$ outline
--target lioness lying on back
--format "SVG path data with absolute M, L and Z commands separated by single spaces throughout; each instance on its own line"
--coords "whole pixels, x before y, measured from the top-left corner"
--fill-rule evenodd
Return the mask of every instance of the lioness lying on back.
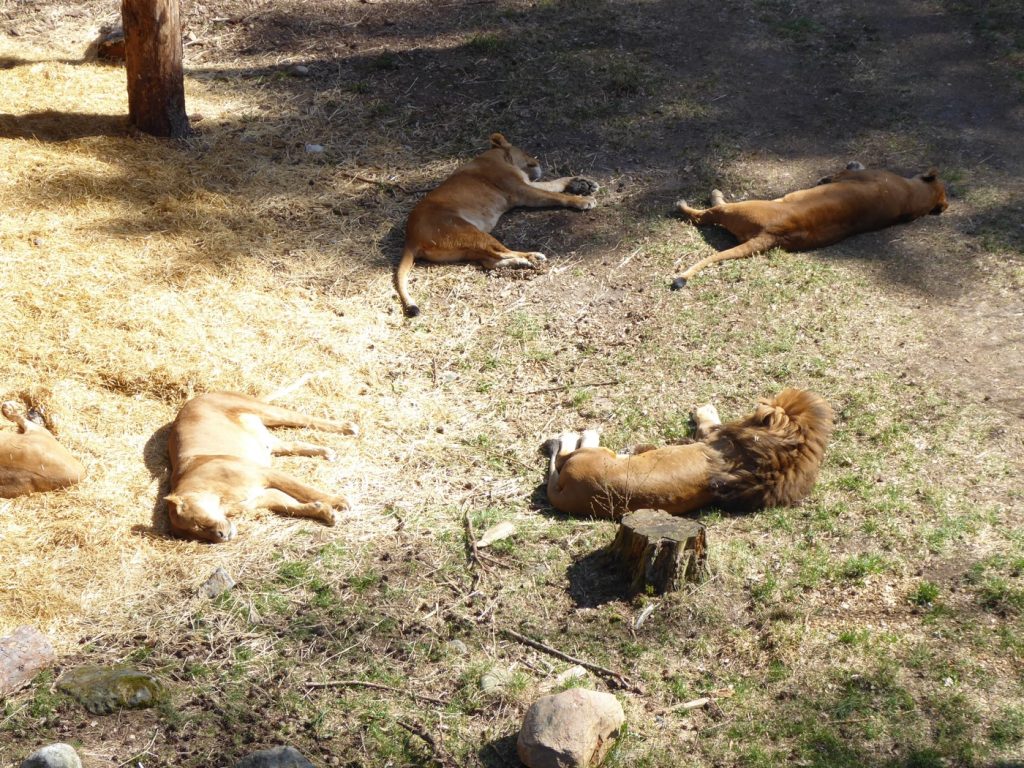
M 807 495 L 814 485 L 832 427 L 832 410 L 822 398 L 812 392 L 789 388 L 770 399 L 762 399 L 750 415 L 722 425 L 715 408 L 709 404 L 695 410 L 696 442 L 655 448 L 646 446 L 624 456 L 599 446 L 598 432 L 566 433 L 552 442 L 547 489 L 549 501 L 556 509 L 572 515 L 619 518 L 628 511 L 654 507 L 679 516 L 712 505 L 746 512 L 767 506 L 792 505 Z
M 439 263 L 474 261 L 489 269 L 501 267 L 535 267 L 547 258 L 543 253 L 511 251 L 489 234 L 503 213 L 514 207 L 534 207 L 557 206 L 588 210 L 596 205 L 593 195 L 599 190 L 596 182 L 580 177 L 567 177 L 545 182 L 539 181 L 542 171 L 538 161 L 512 145 L 499 132 L 490 136 L 492 148 L 460 168 L 420 201 L 409 216 L 403 253 L 395 275 L 395 285 L 406 315 L 412 317 L 419 314 L 419 309 L 408 294 L 407 282 L 414 260 L 421 259 Z
M 680 212 L 695 224 L 713 224 L 723 227 L 741 241 L 739 245 L 698 261 L 673 281 L 672 289 L 683 288 L 690 278 L 706 267 L 720 261 L 743 258 L 777 247 L 792 251 L 812 249 L 833 244 L 849 236 L 911 221 L 927 214 L 939 214 L 947 208 L 945 188 L 934 169 L 910 178 L 905 178 L 884 170 L 867 170 L 859 163 L 853 162 L 844 170 L 820 180 L 815 187 L 790 193 L 779 199 L 726 203 L 719 189 L 711 192 L 712 209 L 693 209 L 683 200 L 676 202 Z

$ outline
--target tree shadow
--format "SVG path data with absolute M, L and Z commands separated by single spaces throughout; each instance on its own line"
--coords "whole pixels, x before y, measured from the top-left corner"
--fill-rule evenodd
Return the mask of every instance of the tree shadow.
M 20 115 L 0 113 L 0 139 L 29 139 L 51 142 L 59 142 L 95 136 L 129 136 L 132 131 L 127 115 L 110 115 L 54 111 L 48 110 Z

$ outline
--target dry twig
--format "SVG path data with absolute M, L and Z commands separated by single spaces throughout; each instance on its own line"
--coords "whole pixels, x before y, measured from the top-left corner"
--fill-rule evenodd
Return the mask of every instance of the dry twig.
M 621 673 L 572 656 L 531 638 L 525 636 L 507 628 L 502 628 L 501 633 L 514 640 L 560 659 L 583 667 L 605 678 L 616 687 L 640 694 L 645 693 L 642 684 L 627 677 Z

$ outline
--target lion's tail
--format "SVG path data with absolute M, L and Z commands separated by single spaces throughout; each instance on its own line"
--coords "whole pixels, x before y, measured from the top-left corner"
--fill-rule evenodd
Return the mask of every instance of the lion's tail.
M 420 310 L 409 295 L 407 285 L 409 275 L 419 250 L 414 246 L 406 244 L 395 274 L 395 287 L 403 307 L 404 312 L 407 317 L 414 317 L 420 314 Z

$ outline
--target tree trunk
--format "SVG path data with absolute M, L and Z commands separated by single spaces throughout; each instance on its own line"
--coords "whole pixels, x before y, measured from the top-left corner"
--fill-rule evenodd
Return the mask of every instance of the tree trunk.
M 684 582 L 700 582 L 706 577 L 706 542 L 704 525 L 693 520 L 675 517 L 661 510 L 643 509 L 624 516 L 615 539 L 609 547 L 609 551 L 618 561 L 631 580 L 631 587 L 635 592 L 645 591 L 649 588 L 658 594 L 678 590 Z
M 23 626 L 15 630 L 13 634 L 0 639 L 0 700 L 29 683 L 37 673 L 53 664 L 56 659 L 55 652 L 47 637 L 31 627 Z
M 160 137 L 181 138 L 188 136 L 191 132 L 185 108 L 181 34 L 179 14 L 179 0 L 122 0 L 122 17 L 125 40 L 125 62 L 127 73 L 130 121 L 141 131 Z

